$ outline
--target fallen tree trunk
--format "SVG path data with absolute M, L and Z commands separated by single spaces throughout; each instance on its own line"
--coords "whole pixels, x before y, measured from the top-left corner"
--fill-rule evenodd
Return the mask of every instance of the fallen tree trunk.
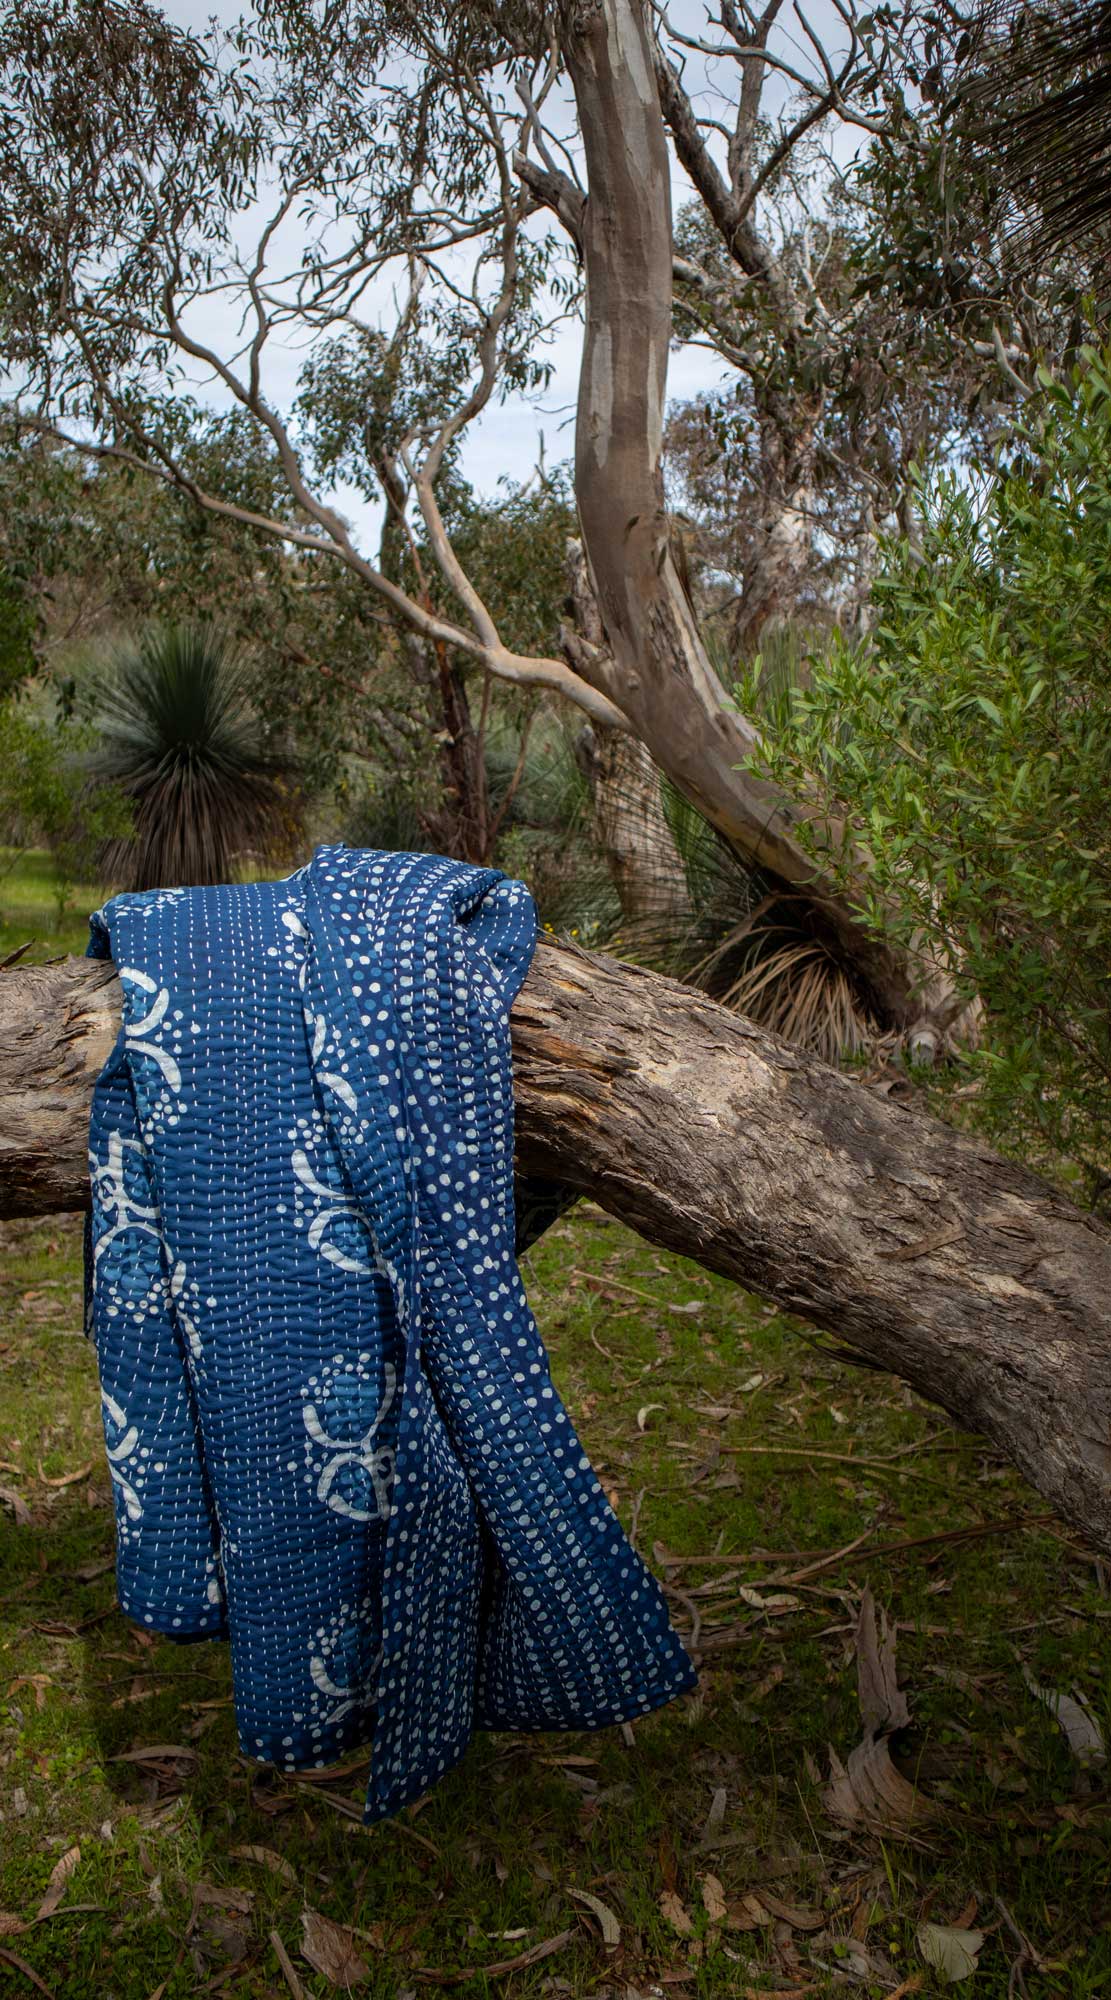
M 1000 1160 L 979 1142 L 894 1105 L 687 988 L 642 970 L 544 941 L 513 1012 L 519 1163 L 526 1172 L 573 1184 L 651 1240 L 700 1261 L 824 1329 L 994 1441 L 1053 1504 L 1105 1552 L 1111 1552 L 1111 1232 L 1024 1169 Z M 120 993 L 110 965 L 70 960 L 0 973 L 0 1217 L 83 1207 L 87 1200 L 86 1126 L 93 1082 L 117 1032 Z

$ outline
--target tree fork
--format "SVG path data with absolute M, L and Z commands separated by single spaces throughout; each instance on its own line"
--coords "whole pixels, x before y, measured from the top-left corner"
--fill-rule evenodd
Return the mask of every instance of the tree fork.
M 575 455 L 575 498 L 594 591 L 612 662 L 600 673 L 601 651 L 588 649 L 574 660 L 580 678 L 614 700 L 661 770 L 736 849 L 781 884 L 846 966 L 883 1023 L 907 1036 L 918 1053 L 936 1055 L 947 1036 L 960 1033 L 961 1004 L 948 969 L 923 939 L 920 952 L 905 954 L 871 931 L 836 882 L 833 864 L 846 830 L 828 822 L 815 856 L 802 836 L 811 811 L 759 775 L 760 737 L 756 724 L 725 699 L 671 553 L 661 459 L 668 353 L 673 334 L 670 163 L 647 10 L 640 0 L 560 0 L 561 47 L 576 100 L 587 169 L 588 197 L 571 212 L 551 179 L 529 175 L 530 187 L 569 221 L 581 250 L 586 282 L 584 341 L 578 394 Z M 866 882 L 869 868 L 863 851 L 855 857 L 859 879 Z
M 646 1238 L 706 1265 L 820 1327 L 990 1439 L 1095 1546 L 1111 1554 L 1111 1232 L 1023 1168 L 999 1159 L 977 1140 L 897 1106 L 689 989 L 647 971 L 543 940 L 512 1014 L 519 1159 L 522 1170 L 578 1187 Z M 88 1204 L 86 1125 L 93 1084 L 119 1029 L 119 988 L 110 964 L 70 958 L 44 967 L 9 967 L 0 974 L 0 1216 L 36 1215 Z

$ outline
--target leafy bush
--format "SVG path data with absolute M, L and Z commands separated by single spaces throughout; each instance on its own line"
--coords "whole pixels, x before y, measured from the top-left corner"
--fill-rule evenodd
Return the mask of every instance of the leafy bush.
M 130 837 L 115 840 L 104 857 L 107 875 L 132 890 L 219 882 L 229 879 L 236 855 L 246 850 L 273 857 L 288 851 L 299 831 L 299 808 L 277 758 L 266 748 L 260 723 L 251 706 L 244 666 L 212 627 L 173 625 L 150 630 L 137 645 L 123 652 L 95 686 L 93 700 L 97 745 L 89 764 L 97 777 L 115 784 L 131 803 L 135 823 Z
M 863 906 L 872 926 L 908 945 L 923 931 L 948 948 L 963 987 L 984 1000 L 987 1026 L 971 1100 L 1003 1144 L 1085 1170 L 1094 1192 L 1105 1186 L 1111 1155 L 1111 353 L 1088 349 L 1067 383 L 1042 375 L 1019 428 L 977 489 L 949 475 L 922 489 L 923 545 L 890 544 L 876 589 L 877 623 L 867 645 L 838 644 L 813 666 L 811 686 L 787 689 L 767 709 L 766 765 L 779 781 L 845 813 L 852 836 L 874 856 L 874 873 Z
M 53 888 L 60 923 L 76 883 L 98 879 L 98 860 L 106 842 L 127 837 L 131 826 L 130 810 L 118 789 L 110 784 L 90 783 L 85 766 L 90 735 L 64 719 L 52 724 L 35 714 L 24 701 L 11 697 L 0 705 L 0 836 L 7 850 L 1 872 L 8 874 L 29 845 L 49 846 L 54 859 Z

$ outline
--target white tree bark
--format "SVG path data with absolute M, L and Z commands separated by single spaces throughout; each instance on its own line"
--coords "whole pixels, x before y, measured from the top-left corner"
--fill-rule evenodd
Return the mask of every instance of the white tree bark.
M 806 902 L 865 985 L 880 1017 L 914 1034 L 927 1008 L 942 1033 L 960 1012 L 944 969 L 926 959 L 914 963 L 872 937 L 798 836 L 806 809 L 754 774 L 759 732 L 727 697 L 707 655 L 672 557 L 661 470 L 661 450 L 671 318 L 672 243 L 669 160 L 646 18 L 639 0 L 565 0 L 563 45 L 579 111 L 590 186 L 579 227 L 588 289 L 576 432 L 576 492 L 585 546 L 609 652 L 584 649 L 576 668 L 619 704 L 635 732 L 676 785 L 737 848 Z M 825 828 L 826 840 L 838 845 L 842 829 Z

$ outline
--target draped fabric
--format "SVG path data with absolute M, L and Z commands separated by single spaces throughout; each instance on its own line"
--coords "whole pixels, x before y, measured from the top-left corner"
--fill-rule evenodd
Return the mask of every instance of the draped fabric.
M 288 1768 L 317 1767 L 369 1745 L 368 1821 L 396 1812 L 459 1761 L 473 1729 L 594 1729 L 648 1712 L 696 1683 L 656 1582 L 625 1538 L 556 1391 L 515 1263 L 510 1006 L 532 959 L 536 919 L 528 890 L 500 874 L 436 857 L 326 848 L 287 881 L 114 897 L 94 918 L 90 954 L 115 958 L 125 998 L 120 1036 L 95 1090 L 90 1135 L 89 1327 L 95 1341 L 116 1510 L 119 1603 L 140 1625 L 182 1638 L 230 1639 L 237 1725 L 244 1754 Z

